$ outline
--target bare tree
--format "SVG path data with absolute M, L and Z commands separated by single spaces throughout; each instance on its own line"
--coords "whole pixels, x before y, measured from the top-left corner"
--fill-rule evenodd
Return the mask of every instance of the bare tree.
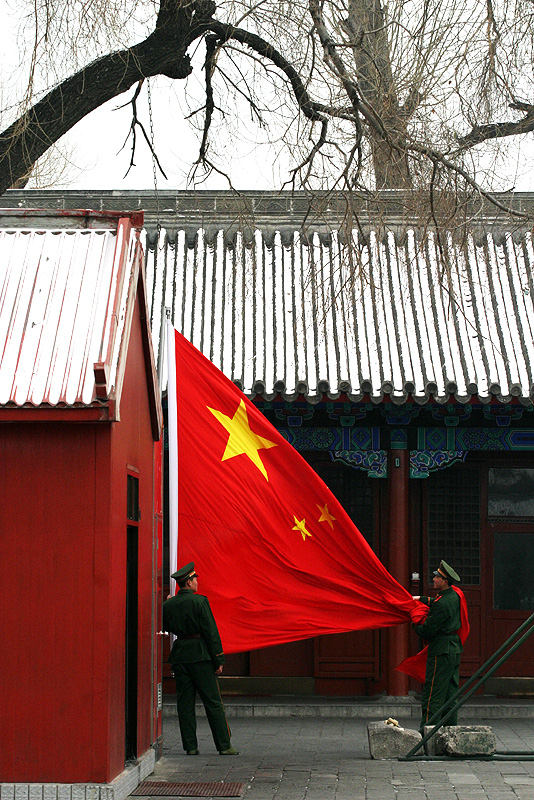
M 253 124 L 269 135 L 274 146 L 289 147 L 295 162 L 288 182 L 294 186 L 365 191 L 386 189 L 423 190 L 470 188 L 483 192 L 494 189 L 499 175 L 491 172 L 490 155 L 497 143 L 514 142 L 534 130 L 533 31 L 534 6 L 530 0 L 391 0 L 234 0 L 216 3 L 211 0 L 161 0 L 156 8 L 149 0 L 39 0 L 31 5 L 34 30 L 22 101 L 0 137 L 0 193 L 21 180 L 43 154 L 88 113 L 132 88 L 133 132 L 147 133 L 137 116 L 135 100 L 145 79 L 159 75 L 182 81 L 190 75 L 194 56 L 203 41 L 204 97 L 192 118 L 199 123 L 200 148 L 195 170 L 227 170 L 224 159 L 217 156 L 224 125 L 231 127 L 233 142 L 240 142 L 237 115 L 248 109 Z

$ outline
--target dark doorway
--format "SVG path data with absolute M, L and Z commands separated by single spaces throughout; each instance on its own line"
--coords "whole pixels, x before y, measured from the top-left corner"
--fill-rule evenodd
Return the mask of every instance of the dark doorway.
M 137 671 L 138 649 L 138 529 L 134 526 L 127 526 L 126 619 L 125 674 L 125 761 L 137 760 Z

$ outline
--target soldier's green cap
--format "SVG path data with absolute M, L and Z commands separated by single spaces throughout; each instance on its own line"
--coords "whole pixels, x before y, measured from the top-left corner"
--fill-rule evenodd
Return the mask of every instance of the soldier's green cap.
M 438 576 L 444 578 L 449 581 L 461 582 L 461 579 L 460 577 L 453 568 L 449 565 L 445 561 L 441 560 L 438 570 L 434 571 L 432 575 Z
M 195 571 L 194 566 L 194 562 L 190 562 L 176 572 L 170 576 L 178 583 L 185 581 Z

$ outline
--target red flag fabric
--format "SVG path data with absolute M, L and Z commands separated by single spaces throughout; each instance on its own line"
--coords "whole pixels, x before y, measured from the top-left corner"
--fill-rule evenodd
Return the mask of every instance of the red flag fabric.
M 172 328 L 175 351 L 176 410 L 170 410 L 175 398 L 169 397 L 169 419 L 176 418 L 178 449 L 178 478 L 173 488 L 178 491 L 178 540 L 176 568 L 193 560 L 199 577 L 199 591 L 209 597 L 226 653 L 239 652 L 326 634 L 384 627 L 406 622 L 419 604 L 387 571 L 332 493 L 308 464 L 234 384 L 179 333 Z
M 427 645 L 415 655 L 404 660 L 396 669 L 397 670 L 406 674 L 422 683 L 425 681 L 428 647 Z M 462 645 L 464 645 L 470 630 L 466 600 L 462 591 L 458 587 L 452 586 L 453 590 L 459 595 L 460 601 L 461 626 L 458 632 Z M 412 614 L 412 621 L 416 624 L 420 624 L 428 615 L 429 607 L 424 604 L 418 604 L 427 611 L 421 617 L 415 618 Z

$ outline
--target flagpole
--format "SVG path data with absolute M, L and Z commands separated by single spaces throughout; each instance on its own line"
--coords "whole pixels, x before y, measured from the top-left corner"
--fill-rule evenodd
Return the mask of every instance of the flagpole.
M 169 470 L 169 576 L 178 569 L 177 558 L 178 530 L 178 442 L 177 419 L 176 374 L 175 330 L 170 320 L 170 309 L 166 309 L 167 319 L 166 331 L 167 337 L 168 381 L 167 389 L 168 411 Z M 174 579 L 170 577 L 169 582 L 171 596 L 175 594 L 176 586 Z

